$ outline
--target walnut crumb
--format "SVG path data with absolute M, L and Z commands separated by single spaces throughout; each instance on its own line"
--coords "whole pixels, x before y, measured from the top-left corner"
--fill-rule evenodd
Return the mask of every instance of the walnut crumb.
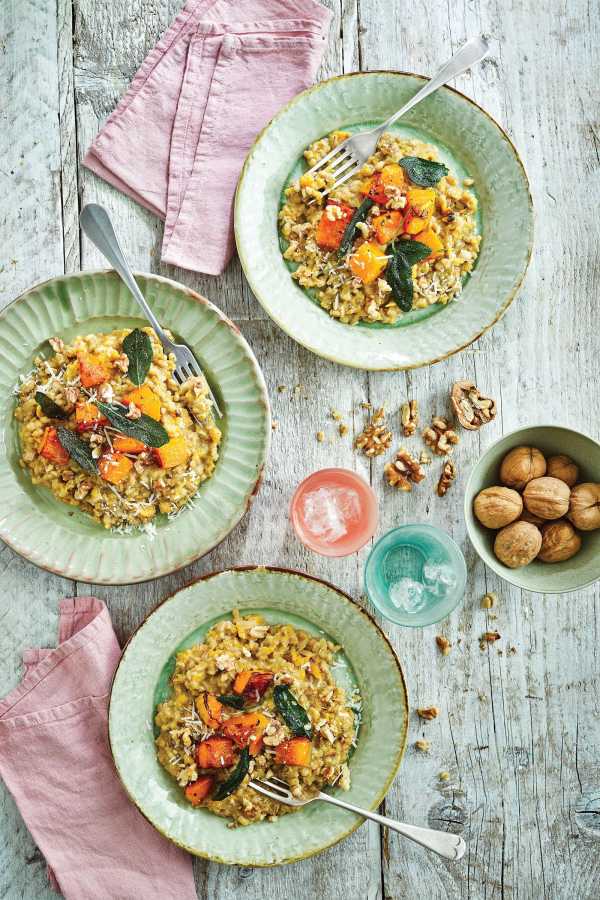
M 392 438 L 392 434 L 385 421 L 385 415 L 384 408 L 380 407 L 373 415 L 370 421 L 356 439 L 355 444 L 356 449 L 360 449 L 368 457 L 378 456 L 382 454 L 389 448 Z
M 277 389 L 278 393 L 282 393 L 286 391 L 287 389 L 286 385 L 281 384 L 277 386 Z
M 321 443 L 325 441 L 325 435 L 324 431 L 321 430 L 316 433 L 316 440 Z
M 331 409 L 331 418 L 335 421 L 340 421 L 342 418 L 342 414 L 336 409 Z
M 415 432 L 418 424 L 418 404 L 416 400 L 411 400 L 401 405 L 401 413 L 400 417 L 403 430 L 403 435 L 406 437 L 412 436 Z
M 398 451 L 394 461 L 387 463 L 384 469 L 384 473 L 390 486 L 406 492 L 412 491 L 412 485 L 420 482 L 426 477 L 419 462 L 405 448 L 401 447 Z
M 440 651 L 443 655 L 449 655 L 452 645 L 446 637 L 442 635 L 437 635 L 435 639 L 438 647 Z
M 446 771 L 441 771 L 438 776 L 439 780 L 445 782 L 450 780 L 450 774 Z
M 480 607 L 484 609 L 490 609 L 494 606 L 498 599 L 496 594 L 492 592 L 487 592 L 482 598 L 480 602 Z
M 278 420 L 273 419 L 271 423 L 271 425 L 272 431 L 276 431 L 279 425 Z
M 484 650 L 488 644 L 494 643 L 502 637 L 497 631 L 487 631 L 482 634 L 480 641 L 480 649 Z
M 438 717 L 439 711 L 438 707 L 432 706 L 431 707 L 419 708 L 418 707 L 416 711 L 419 717 L 425 720 L 432 720 Z
M 416 741 L 414 745 L 416 749 L 420 751 L 425 753 L 429 751 L 431 747 L 430 741 L 424 739 L 420 739 Z
M 338 430 L 341 437 L 343 437 L 348 433 L 349 429 L 348 425 L 344 424 L 346 423 L 341 422 L 339 425 Z

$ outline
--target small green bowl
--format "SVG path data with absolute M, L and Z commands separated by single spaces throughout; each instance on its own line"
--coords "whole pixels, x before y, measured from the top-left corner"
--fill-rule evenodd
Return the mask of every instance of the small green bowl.
M 600 579 L 600 530 L 581 533 L 582 546 L 579 552 L 568 561 L 550 564 L 535 560 L 527 566 L 517 569 L 512 569 L 502 564 L 493 553 L 493 545 L 496 532 L 481 525 L 473 514 L 473 500 L 482 489 L 499 483 L 499 467 L 504 456 L 516 446 L 532 446 L 538 448 L 546 457 L 559 454 L 569 455 L 579 465 L 579 482 L 600 482 L 600 444 L 584 434 L 562 426 L 539 425 L 516 430 L 501 438 L 482 455 L 472 471 L 465 492 L 464 511 L 468 535 L 479 556 L 499 576 L 513 585 L 529 591 L 544 593 L 561 593 L 581 589 Z

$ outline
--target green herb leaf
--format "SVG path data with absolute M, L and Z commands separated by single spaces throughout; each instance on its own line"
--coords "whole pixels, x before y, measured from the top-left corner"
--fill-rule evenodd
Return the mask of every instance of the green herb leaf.
M 78 463 L 82 469 L 92 474 L 97 474 L 98 470 L 96 461 L 92 456 L 92 452 L 90 446 L 76 435 L 73 431 L 60 424 L 57 428 L 57 435 L 60 443 L 74 461 Z
M 374 204 L 373 200 L 367 197 L 359 206 L 347 225 L 343 235 L 341 243 L 338 251 L 339 255 L 344 256 L 350 249 L 353 242 L 357 224 L 365 221 L 371 208 Z
M 305 710 L 299 703 L 286 685 L 276 685 L 274 689 L 274 697 L 275 705 L 294 736 L 299 736 L 312 737 L 312 725 L 309 717 Z
M 216 801 L 220 801 L 224 799 L 234 792 L 241 784 L 244 778 L 249 771 L 250 755 L 248 747 L 245 747 L 241 752 L 239 760 L 231 775 L 217 787 L 211 799 Z
M 69 413 L 56 403 L 47 395 L 40 391 L 35 392 L 35 399 L 41 408 L 43 412 L 48 418 L 57 419 L 68 419 Z
M 142 384 L 146 377 L 153 359 L 152 345 L 149 336 L 144 332 L 136 328 L 127 335 L 123 341 L 122 346 L 129 360 L 128 372 L 127 373 L 129 378 L 134 384 L 138 386 Z
M 423 187 L 434 187 L 445 176 L 450 172 L 444 164 L 414 156 L 409 156 L 401 159 L 399 163 L 404 169 L 412 182 L 417 185 Z
M 99 410 L 117 430 L 130 437 L 134 438 L 151 447 L 158 448 L 169 442 L 169 436 L 166 430 L 159 422 L 145 414 L 136 419 L 127 418 L 128 407 L 118 403 L 109 404 L 97 400 L 93 400 Z
M 386 279 L 392 290 L 392 296 L 400 308 L 405 312 L 409 312 L 412 308 L 414 289 L 411 266 L 406 262 L 400 254 L 394 253 L 388 264 L 386 271 Z
M 432 251 L 430 247 L 416 240 L 410 240 L 402 239 L 394 242 L 392 246 L 392 253 L 399 254 L 408 265 L 412 266 L 430 256 Z
M 222 704 L 239 710 L 244 709 L 245 703 L 245 699 L 242 695 L 230 694 L 224 695 L 218 695 L 217 698 Z

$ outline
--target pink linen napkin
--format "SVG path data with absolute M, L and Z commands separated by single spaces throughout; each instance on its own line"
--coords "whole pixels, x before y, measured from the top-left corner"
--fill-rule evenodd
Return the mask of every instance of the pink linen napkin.
M 331 13 L 316 0 L 189 0 L 166 33 L 146 58 L 129 88 L 85 155 L 84 165 L 166 221 L 161 255 L 164 262 L 209 274 L 222 274 L 233 253 L 233 199 L 241 167 L 254 138 L 284 103 L 312 83 L 324 49 Z
M 98 599 L 86 597 L 61 600 L 58 648 L 26 650 L 23 657 L 25 673 L 21 682 L 0 704 L 0 774 L 14 798 L 32 836 L 47 860 L 51 882 L 69 900 L 152 900 L 196 900 L 191 857 L 167 841 L 141 815 L 127 797 L 115 771 L 107 740 L 107 705 L 112 678 L 121 653 L 106 606 Z

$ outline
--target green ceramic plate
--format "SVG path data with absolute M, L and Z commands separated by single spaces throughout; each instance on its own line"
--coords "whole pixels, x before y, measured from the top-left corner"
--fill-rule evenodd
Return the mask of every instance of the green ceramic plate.
M 21 376 L 29 371 L 36 354 L 51 355 L 48 338 L 57 334 L 68 339 L 80 334 L 146 324 L 139 316 L 139 308 L 117 275 L 112 272 L 86 272 L 54 279 L 37 286 L 13 302 L 0 314 L 0 537 L 16 551 L 38 565 L 63 576 L 85 582 L 117 584 L 149 580 L 181 568 L 209 551 L 233 529 L 246 511 L 258 487 L 268 451 L 270 432 L 269 405 L 263 378 L 252 352 L 236 326 L 208 301 L 182 285 L 160 276 L 139 275 L 140 287 L 160 321 L 193 349 L 224 412 L 223 439 L 214 476 L 201 486 L 197 501 L 170 522 L 166 517 L 158 517 L 154 536 L 139 531 L 123 535 L 108 531 L 84 513 L 57 500 L 47 489 L 33 486 L 27 473 L 20 468 L 18 430 L 13 415 L 15 403 L 14 388 Z
M 478 461 L 471 474 L 465 491 L 464 510 L 469 537 L 478 554 L 491 569 L 511 584 L 529 591 L 545 593 L 559 593 L 581 589 L 600 579 L 600 530 L 582 533 L 582 546 L 578 554 L 564 562 L 550 564 L 535 560 L 527 566 L 519 569 L 510 569 L 498 560 L 492 550 L 496 532 L 487 529 L 480 524 L 473 514 L 473 501 L 478 492 L 484 488 L 498 483 L 498 474 L 502 458 L 513 448 L 519 446 L 532 446 L 538 448 L 546 456 L 561 454 L 569 455 L 579 466 L 580 472 L 579 481 L 600 482 L 600 445 L 590 437 L 565 427 L 540 425 L 521 429 L 504 436 L 487 450 Z
M 252 290 L 269 315 L 294 339 L 324 358 L 359 368 L 376 370 L 413 368 L 439 361 L 471 344 L 500 318 L 516 294 L 527 269 L 533 240 L 533 211 L 527 178 L 514 146 L 495 121 L 470 99 L 450 88 L 441 89 L 405 116 L 392 130 L 402 135 L 424 139 L 438 145 L 442 158 L 459 177 L 473 176 L 480 206 L 480 228 L 483 238 L 478 261 L 457 302 L 408 314 L 395 326 L 344 325 L 334 320 L 293 281 L 281 253 L 276 223 L 283 188 L 288 180 L 303 171 L 302 152 L 311 142 L 335 129 L 367 128 L 386 119 L 418 91 L 424 80 L 421 76 L 395 72 L 372 72 L 332 78 L 298 95 L 275 117 L 258 138 L 248 155 L 238 187 L 235 211 L 235 232 L 240 259 Z
M 168 671 L 177 649 L 200 640 L 215 621 L 229 616 L 233 607 L 245 612 L 258 611 L 270 622 L 286 622 L 314 633 L 324 633 L 343 647 L 339 660 L 340 683 L 358 685 L 363 699 L 362 717 L 356 749 L 350 761 L 352 788 L 342 796 L 361 807 L 373 809 L 379 805 L 397 772 L 407 741 L 408 702 L 402 669 L 388 641 L 374 621 L 348 596 L 327 583 L 301 573 L 280 569 L 258 567 L 221 572 L 197 581 L 165 601 L 146 620 L 129 641 L 114 678 L 109 711 L 109 736 L 115 763 L 127 793 L 147 819 L 169 839 L 193 853 L 223 863 L 251 866 L 284 864 L 318 853 L 351 833 L 364 820 L 353 814 L 318 801 L 274 823 L 263 822 L 232 830 L 227 827 L 227 821 L 203 809 L 194 809 L 183 799 L 179 788 L 156 761 L 153 738 L 153 713 L 156 702 L 164 696 Z

